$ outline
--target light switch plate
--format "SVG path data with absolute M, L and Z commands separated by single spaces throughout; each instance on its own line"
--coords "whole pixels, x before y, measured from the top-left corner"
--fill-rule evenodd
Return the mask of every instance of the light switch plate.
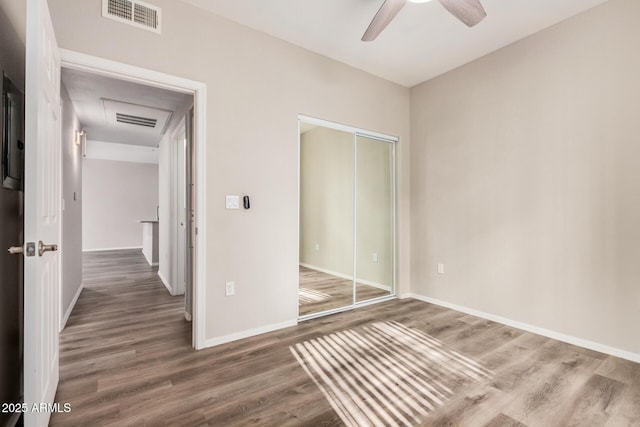
M 225 287 L 225 295 L 227 296 L 231 296 L 235 294 L 235 283 L 232 281 L 228 281 L 230 282 L 226 282 Z
M 240 196 L 236 195 L 226 195 L 226 209 L 239 209 L 240 207 Z

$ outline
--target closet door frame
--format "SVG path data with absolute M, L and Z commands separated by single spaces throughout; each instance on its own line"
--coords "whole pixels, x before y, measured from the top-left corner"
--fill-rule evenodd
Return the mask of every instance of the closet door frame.
M 353 198 L 354 209 L 353 218 L 353 269 L 352 292 L 352 304 L 337 308 L 297 317 L 299 321 L 308 320 L 365 306 L 398 298 L 397 297 L 397 198 L 396 156 L 396 143 L 400 141 L 398 137 L 312 117 L 304 115 L 298 115 L 298 230 L 300 230 L 301 194 L 301 145 L 300 128 L 302 122 L 309 124 L 320 126 L 353 134 L 354 169 Z M 356 172 L 357 162 L 357 137 L 368 138 L 391 144 L 392 167 L 391 176 L 392 195 L 391 199 L 392 203 L 392 290 L 390 295 L 357 302 L 356 282 L 357 278 L 357 202 L 357 176 Z

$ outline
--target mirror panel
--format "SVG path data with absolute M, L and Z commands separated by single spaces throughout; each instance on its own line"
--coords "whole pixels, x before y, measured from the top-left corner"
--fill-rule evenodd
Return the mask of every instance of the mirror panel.
M 352 133 L 300 122 L 300 250 L 299 315 L 303 316 L 353 305 L 354 233 L 354 137 Z
M 389 142 L 357 135 L 356 140 L 356 254 L 356 302 L 392 295 L 394 291 L 394 217 L 393 144 Z

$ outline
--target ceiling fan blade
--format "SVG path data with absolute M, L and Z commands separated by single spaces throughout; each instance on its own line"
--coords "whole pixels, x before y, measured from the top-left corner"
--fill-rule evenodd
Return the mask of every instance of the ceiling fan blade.
M 469 27 L 473 27 L 481 21 L 487 16 L 486 12 L 481 4 L 479 0 L 439 0 L 442 5 L 453 15 Z
M 385 0 L 385 1 L 374 17 L 369 26 L 362 37 L 362 41 L 372 41 L 376 39 L 379 34 L 383 31 L 404 6 L 408 0 Z

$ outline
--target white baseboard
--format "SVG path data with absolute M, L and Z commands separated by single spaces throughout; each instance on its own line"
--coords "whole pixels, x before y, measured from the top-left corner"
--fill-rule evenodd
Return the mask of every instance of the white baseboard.
M 176 296 L 172 288 L 169 283 L 169 281 L 164 277 L 160 271 L 158 271 L 157 274 L 159 277 L 161 281 L 168 291 L 172 296 Z
M 424 296 L 411 293 L 408 297 L 423 301 L 489 320 L 494 321 L 509 326 L 547 337 L 592 350 L 610 355 L 635 362 L 640 364 L 640 354 L 633 353 L 628 351 L 576 337 L 510 319 L 447 302 Z
M 84 249 L 81 251 L 86 252 L 93 252 L 106 251 L 127 250 L 131 250 L 138 249 L 142 250 L 142 246 L 136 246 L 134 247 L 120 247 L 100 248 Z
M 60 331 L 62 331 L 66 326 L 68 320 L 73 310 L 84 287 L 84 283 L 80 283 L 80 284 L 69 306 L 65 312 L 63 317 L 61 320 Z
M 146 253 L 142 249 L 142 253 L 148 263 L 151 267 L 154 267 L 159 266 L 159 262 L 153 262 Z
M 204 348 L 212 347 L 250 337 L 294 326 L 298 324 L 297 320 L 291 320 L 281 323 L 268 325 L 261 327 L 240 332 L 215 338 L 207 339 L 206 338 Z
M 353 280 L 353 276 L 351 276 L 341 273 L 333 271 L 316 266 L 304 263 L 299 263 L 300 266 L 335 276 L 348 280 Z M 362 279 L 357 279 L 358 283 L 364 284 L 370 286 L 387 291 L 387 292 L 391 292 L 391 287 L 389 286 Z
M 152 266 L 152 261 L 147 254 L 147 252 L 146 254 L 143 247 L 142 253 L 145 259 L 150 266 Z

